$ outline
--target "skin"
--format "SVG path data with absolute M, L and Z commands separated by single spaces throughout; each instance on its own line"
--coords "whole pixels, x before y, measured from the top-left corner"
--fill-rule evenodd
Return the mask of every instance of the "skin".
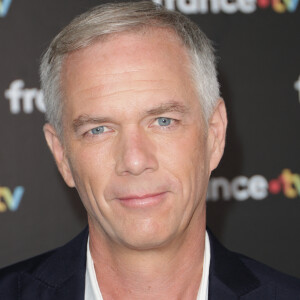
M 60 141 L 53 127 L 49 123 L 44 126 L 45 137 L 66 183 L 71 187 L 76 187 L 87 211 L 90 233 L 90 247 L 100 288 L 104 299 L 195 299 L 201 282 L 203 259 L 206 216 L 205 211 L 205 198 L 210 173 L 218 165 L 223 153 L 227 120 L 223 100 L 219 101 L 209 122 L 209 127 L 205 128 L 199 99 L 189 73 L 189 61 L 186 51 L 171 31 L 156 29 L 145 33 L 125 33 L 114 35 L 103 41 L 70 54 L 65 60 L 62 77 L 65 98 L 63 124 L 64 142 Z

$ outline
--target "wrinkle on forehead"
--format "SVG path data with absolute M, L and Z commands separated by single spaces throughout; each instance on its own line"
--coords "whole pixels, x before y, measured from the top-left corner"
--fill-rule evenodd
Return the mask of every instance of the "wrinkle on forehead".
M 140 80 L 128 81 L 120 80 L 117 85 L 115 85 L 116 81 L 107 83 L 103 80 L 100 79 L 98 83 L 90 87 L 74 91 L 69 93 L 69 97 L 75 96 L 76 97 L 83 97 L 87 100 L 91 99 L 90 100 L 101 97 L 102 98 L 115 96 L 117 94 L 123 94 L 133 92 L 137 93 L 141 93 L 149 91 L 163 91 L 162 85 L 163 79 L 157 80 Z
M 69 72 L 73 72 L 75 68 L 79 68 L 88 59 L 92 57 L 95 63 L 99 62 L 103 66 L 98 70 L 98 74 L 104 77 L 130 76 L 134 76 L 135 72 L 143 71 L 145 69 L 145 59 L 147 59 L 149 64 L 146 67 L 149 72 L 157 62 L 163 58 L 171 56 L 176 57 L 177 64 L 172 64 L 169 60 L 165 60 L 166 67 L 173 68 L 179 63 L 185 67 L 182 71 L 190 64 L 189 56 L 185 48 L 172 30 L 156 28 L 152 30 L 148 30 L 146 36 L 135 32 L 128 32 L 113 34 L 110 38 L 92 45 L 86 48 L 75 51 L 71 53 L 65 58 L 62 75 L 64 80 L 68 79 Z M 126 66 L 122 64 L 122 68 L 118 68 L 118 64 L 115 64 L 116 60 L 120 61 L 124 60 L 124 55 L 126 58 Z M 153 39 L 155 36 L 155 45 L 148 44 L 147 41 Z M 143 56 L 135 55 L 138 51 L 143 52 Z M 102 56 L 94 54 L 100 51 Z M 155 48 L 156 51 L 150 51 Z

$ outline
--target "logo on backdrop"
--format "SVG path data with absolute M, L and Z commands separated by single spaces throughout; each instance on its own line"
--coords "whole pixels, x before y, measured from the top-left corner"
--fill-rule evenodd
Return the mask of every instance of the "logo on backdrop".
M 299 102 L 300 104 L 300 76 L 299 74 L 298 80 L 294 83 L 294 87 L 297 92 L 298 90 L 298 96 Z
M 0 17 L 5 17 L 7 14 L 11 4 L 12 0 L 0 0 Z
M 293 174 L 290 169 L 284 169 L 280 175 L 276 178 L 268 181 L 263 175 L 255 175 L 249 178 L 245 176 L 237 176 L 230 181 L 226 178 L 222 177 L 211 178 L 209 183 L 207 197 L 207 201 L 228 200 L 233 199 L 239 201 L 244 201 L 251 198 L 255 200 L 262 200 L 266 198 L 271 194 L 273 195 L 281 193 L 286 197 L 291 199 L 300 196 L 300 174 Z
M 18 114 L 21 112 L 28 114 L 32 113 L 34 111 L 34 107 L 39 111 L 45 113 L 45 107 L 44 98 L 42 90 L 35 88 L 24 88 L 25 84 L 23 80 L 18 79 L 11 82 L 9 87 L 4 94 L 5 98 L 9 101 L 10 111 L 13 114 Z
M 271 8 L 275 13 L 295 12 L 298 6 L 299 0 L 151 0 L 154 2 L 159 4 L 163 4 L 167 9 L 171 10 L 175 10 L 176 8 L 181 12 L 188 15 L 191 14 L 205 14 L 209 13 L 218 14 L 218 13 L 233 14 L 238 12 L 247 14 L 254 13 L 258 9 L 262 9 Z
M 15 187 L 13 191 L 8 187 L 1 187 L 0 185 L 0 213 L 2 213 L 8 211 L 16 211 L 19 207 L 21 201 L 25 190 L 24 187 L 20 186 Z

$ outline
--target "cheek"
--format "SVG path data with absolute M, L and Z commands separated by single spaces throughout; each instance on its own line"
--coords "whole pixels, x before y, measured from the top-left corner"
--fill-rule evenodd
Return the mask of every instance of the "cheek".
M 161 167 L 166 169 L 174 176 L 181 185 L 181 189 L 184 199 L 189 199 L 193 197 L 199 198 L 199 192 L 203 191 L 203 189 L 208 180 L 209 175 L 208 168 L 208 161 L 205 139 L 196 130 L 188 136 L 183 137 L 175 142 L 170 141 L 164 144 L 165 146 L 161 148 L 159 161 Z
M 185 172 L 189 174 L 190 172 L 194 173 L 198 168 L 200 166 L 207 165 L 206 160 L 206 153 L 205 140 L 202 134 L 195 128 L 187 128 L 187 130 L 179 137 L 175 139 L 166 139 L 166 142 L 161 144 L 161 152 L 164 156 L 164 160 L 169 161 L 170 165 L 177 169 L 181 172 Z
M 93 193 L 101 194 L 101 190 L 103 190 L 109 179 L 113 168 L 112 159 L 107 149 L 103 147 L 94 145 L 85 145 L 81 147 L 75 145 L 69 153 L 73 153 L 69 157 L 71 169 L 78 191 L 85 200 L 87 195 L 92 200 L 90 193 L 95 194 Z

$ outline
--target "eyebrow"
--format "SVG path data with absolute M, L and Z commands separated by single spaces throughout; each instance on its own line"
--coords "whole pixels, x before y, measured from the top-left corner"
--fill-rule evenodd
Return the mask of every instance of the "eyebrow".
M 188 113 L 189 109 L 187 106 L 180 103 L 176 101 L 169 101 L 171 102 L 164 103 L 157 107 L 151 109 L 146 112 L 146 115 L 158 115 L 169 112 L 178 112 L 182 114 Z
M 169 112 L 177 112 L 183 114 L 187 113 L 190 110 L 187 106 L 180 103 L 176 101 L 169 101 L 171 102 L 164 103 L 160 105 L 159 106 L 146 111 L 146 116 L 157 115 L 163 114 Z M 77 132 L 80 127 L 86 124 L 94 124 L 107 123 L 112 122 L 112 119 L 107 117 L 93 117 L 86 114 L 82 114 L 75 119 L 73 120 L 72 125 L 74 131 Z
M 86 124 L 97 124 L 102 123 L 109 122 L 113 121 L 109 118 L 105 117 L 92 117 L 86 114 L 81 115 L 72 121 L 72 126 L 74 131 L 77 132 L 80 127 Z

